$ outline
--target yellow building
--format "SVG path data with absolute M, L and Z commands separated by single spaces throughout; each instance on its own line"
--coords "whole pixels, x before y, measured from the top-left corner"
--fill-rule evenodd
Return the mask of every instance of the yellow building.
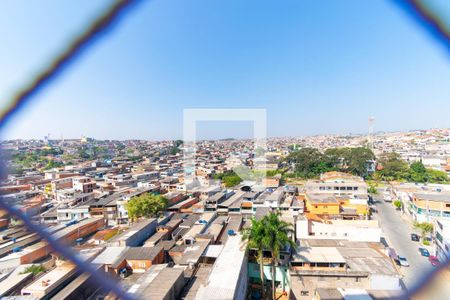
M 310 213 L 318 215 L 340 215 L 340 205 L 335 196 L 328 194 L 306 194 L 305 201 L 306 199 L 306 210 Z
M 361 199 L 349 197 L 336 196 L 332 194 L 306 194 L 305 198 L 306 206 L 306 211 L 311 214 L 326 216 L 328 216 L 333 219 L 361 219 L 366 217 L 368 213 L 369 209 L 367 203 L 367 199 Z

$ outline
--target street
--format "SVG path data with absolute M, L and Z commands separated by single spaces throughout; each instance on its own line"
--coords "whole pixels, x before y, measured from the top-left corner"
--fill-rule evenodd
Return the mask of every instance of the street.
M 418 249 L 421 243 L 417 242 L 411 241 L 410 235 L 413 231 L 410 224 L 406 221 L 402 220 L 400 216 L 391 203 L 384 202 L 382 194 L 373 197 L 378 212 L 374 214 L 375 219 L 379 220 L 382 231 L 382 235 L 390 247 L 394 248 L 397 254 L 406 257 L 410 265 L 409 267 L 401 267 L 400 271 L 404 276 L 403 281 L 407 289 L 412 286 L 413 286 L 420 276 L 426 274 L 432 267 L 427 258 L 420 255 Z

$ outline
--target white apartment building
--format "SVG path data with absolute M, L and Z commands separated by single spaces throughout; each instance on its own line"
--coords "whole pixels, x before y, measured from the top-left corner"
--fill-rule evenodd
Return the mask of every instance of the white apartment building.
M 436 219 L 435 222 L 435 237 L 436 251 L 436 255 L 441 262 L 447 260 L 445 259 L 450 258 L 450 220 L 440 220 Z
M 324 222 L 309 220 L 305 218 L 299 218 L 296 223 L 296 237 L 298 240 L 311 239 L 342 239 L 350 241 L 371 242 L 380 242 L 381 238 L 381 228 L 380 228 L 377 220 L 336 220 Z

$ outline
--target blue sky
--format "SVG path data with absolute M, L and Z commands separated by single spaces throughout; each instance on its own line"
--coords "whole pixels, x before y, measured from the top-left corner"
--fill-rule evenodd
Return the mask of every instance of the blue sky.
M 30 105 L 18 113 L 3 133 L 3 138 L 41 138 L 49 132 L 52 138 L 90 136 L 101 139 L 173 139 L 182 137 L 182 117 L 184 108 L 267 108 L 268 136 L 292 136 L 324 134 L 366 133 L 368 116 L 375 116 L 375 129 L 388 131 L 450 126 L 450 57 L 447 51 L 398 7 L 387 0 L 358 1 L 298 0 L 287 1 L 237 0 L 218 1 L 210 0 L 156 0 L 143 2 L 131 10 L 111 33 L 100 40 L 50 86 L 43 90 Z M 2 104 L 36 72 L 42 68 L 72 37 L 107 5 L 110 1 L 6 0 L 0 2 L 0 97 Z M 251 124 L 242 121 L 235 124 L 200 122 L 199 129 L 200 138 L 246 137 L 252 134 Z

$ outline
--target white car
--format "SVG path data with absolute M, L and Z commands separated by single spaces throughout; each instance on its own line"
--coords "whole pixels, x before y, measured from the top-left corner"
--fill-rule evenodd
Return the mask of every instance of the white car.
M 402 256 L 398 256 L 398 263 L 403 267 L 408 267 L 410 266 L 406 258 Z

